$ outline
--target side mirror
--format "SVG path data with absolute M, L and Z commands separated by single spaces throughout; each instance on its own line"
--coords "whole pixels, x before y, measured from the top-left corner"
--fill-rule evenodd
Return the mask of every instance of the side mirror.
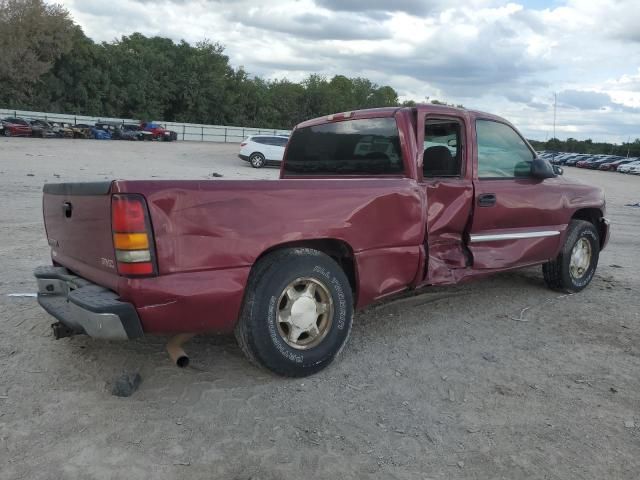
M 547 161 L 537 157 L 533 159 L 531 164 L 531 168 L 530 172 L 532 177 L 540 179 L 555 178 L 556 174 L 551 164 Z
M 555 174 L 558 175 L 563 175 L 564 171 L 562 167 L 555 165 L 553 165 L 553 169 Z

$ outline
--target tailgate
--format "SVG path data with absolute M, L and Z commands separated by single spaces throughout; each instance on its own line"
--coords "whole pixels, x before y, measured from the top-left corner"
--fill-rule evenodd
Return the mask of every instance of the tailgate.
M 44 188 L 43 205 L 44 220 L 49 244 L 52 250 L 52 259 L 56 264 L 66 267 L 77 275 L 96 283 L 115 290 L 117 286 L 118 277 L 116 268 L 111 226 L 111 181 L 106 182 L 46 184 Z

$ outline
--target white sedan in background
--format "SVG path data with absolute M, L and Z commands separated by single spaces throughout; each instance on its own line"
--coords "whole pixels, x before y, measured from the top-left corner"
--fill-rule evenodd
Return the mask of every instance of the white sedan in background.
M 240 150 L 239 157 L 244 160 L 249 162 L 254 168 L 260 168 L 266 165 L 274 165 L 278 166 L 281 164 L 289 137 L 284 135 L 256 135 L 248 137 L 240 145 Z
M 624 164 L 618 167 L 617 171 L 623 173 L 637 173 L 632 170 L 634 170 L 638 167 L 640 167 L 640 161 L 637 161 L 625 164 Z

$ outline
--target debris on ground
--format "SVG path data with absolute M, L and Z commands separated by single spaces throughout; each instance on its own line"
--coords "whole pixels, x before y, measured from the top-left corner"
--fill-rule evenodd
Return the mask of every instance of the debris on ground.
M 497 363 L 498 361 L 497 357 L 492 353 L 483 353 L 482 356 L 483 359 L 489 362 L 493 363 Z
M 13 297 L 18 297 L 22 298 L 26 297 L 33 298 L 37 297 L 37 293 L 11 293 L 13 294 L 9 294 L 6 296 Z
M 451 389 L 449 389 L 448 392 L 448 397 L 451 402 L 455 402 L 455 394 L 453 390 Z
M 640 202 L 636 202 L 638 203 L 629 204 L 625 204 L 625 206 L 636 207 L 640 207 Z
M 121 375 L 115 380 L 111 389 L 112 395 L 120 397 L 130 397 L 138 388 L 142 380 L 140 374 L 136 372 L 137 373 L 125 373 Z

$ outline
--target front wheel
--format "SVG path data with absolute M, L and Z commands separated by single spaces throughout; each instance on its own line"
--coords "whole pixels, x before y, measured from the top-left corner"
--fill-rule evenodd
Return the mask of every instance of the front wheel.
M 242 350 L 252 363 L 266 368 L 279 375 L 295 377 L 307 376 L 317 372 L 329 365 L 345 345 L 351 330 L 353 311 L 353 299 L 350 284 L 342 268 L 331 258 L 319 251 L 306 248 L 291 248 L 274 252 L 261 259 L 255 266 L 246 289 L 246 294 L 240 318 L 235 330 L 235 335 Z
M 254 168 L 260 168 L 264 166 L 265 162 L 265 157 L 260 153 L 254 153 L 250 156 L 249 160 L 251 164 Z
M 11 133 L 10 129 L 6 128 L 5 128 L 3 132 L 5 137 L 11 137 Z
M 580 220 L 572 220 L 569 225 L 566 239 L 558 256 L 542 266 L 543 274 L 545 282 L 549 288 L 567 293 L 575 293 L 581 291 L 591 282 L 597 267 L 600 249 L 599 233 L 591 222 Z

